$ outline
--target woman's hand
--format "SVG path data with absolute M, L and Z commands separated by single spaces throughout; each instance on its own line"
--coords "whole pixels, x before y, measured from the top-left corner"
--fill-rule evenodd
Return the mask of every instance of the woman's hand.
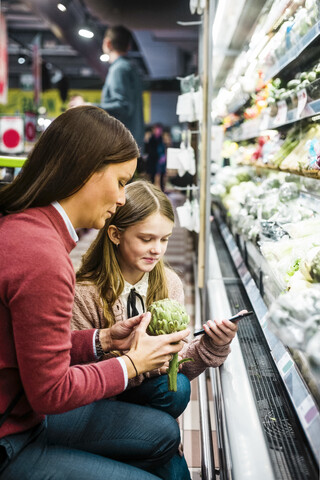
M 106 352 L 114 350 L 118 350 L 122 351 L 130 349 L 135 333 L 135 328 L 139 325 L 145 314 L 142 314 L 116 323 L 109 328 L 103 329 L 100 330 L 99 335 L 100 340 L 103 350 Z
M 180 351 L 183 346 L 182 340 L 188 336 L 190 332 L 188 329 L 178 332 L 155 336 L 150 336 L 145 332 L 150 321 L 150 314 L 148 311 L 144 316 L 139 325 L 135 328 L 134 337 L 130 350 L 128 354 L 134 363 L 139 374 L 154 370 L 155 369 L 159 369 L 172 359 L 172 355 Z M 122 358 L 126 363 L 128 370 L 128 374 L 129 378 L 135 377 L 135 373 L 129 359 L 124 356 Z

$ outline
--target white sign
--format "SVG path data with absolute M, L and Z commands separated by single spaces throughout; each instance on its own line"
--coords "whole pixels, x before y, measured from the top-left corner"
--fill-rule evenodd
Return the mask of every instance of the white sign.
M 297 109 L 297 119 L 299 119 L 307 103 L 307 93 L 305 88 L 300 90 L 297 93 L 298 102 Z
M 278 125 L 285 124 L 287 120 L 287 104 L 285 100 L 284 100 L 277 102 L 278 109 L 277 114 L 275 120 L 275 124 Z
M 22 117 L 18 116 L 4 116 L 0 118 L 0 153 L 6 153 L 15 154 L 24 152 L 24 122 Z

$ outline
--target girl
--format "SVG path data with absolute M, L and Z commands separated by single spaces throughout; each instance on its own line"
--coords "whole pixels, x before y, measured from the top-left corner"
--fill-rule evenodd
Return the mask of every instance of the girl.
M 82 480 L 92 478 L 96 480 L 109 478 L 142 480 L 183 478 L 185 465 L 177 453 L 180 438 L 177 424 L 169 414 L 136 405 L 107 399 L 120 393 L 126 388 L 127 380 L 152 369 L 159 368 L 181 349 L 181 341 L 189 332 L 181 332 L 161 337 L 149 337 L 145 331 L 151 316 L 140 315 L 97 332 L 93 329 L 71 333 L 70 324 L 74 294 L 75 277 L 69 253 L 77 243 L 76 228 L 102 228 L 105 222 L 125 201 L 124 186 L 133 177 L 139 152 L 133 137 L 123 124 L 97 107 L 84 106 L 70 109 L 55 119 L 39 139 L 22 170 L 13 183 L 0 189 L 0 251 L 4 253 L 0 260 L 0 479 L 28 478 L 41 480 L 47 478 Z M 128 352 L 124 355 L 96 363 L 98 349 L 106 351 L 118 350 Z M 164 464 L 167 470 L 165 476 L 161 474 Z
M 77 280 L 72 322 L 72 329 L 108 328 L 134 314 L 144 312 L 153 301 L 169 297 L 183 304 L 184 298 L 182 283 L 176 273 L 164 265 L 163 259 L 174 224 L 174 215 L 171 203 L 166 195 L 152 184 L 144 181 L 136 181 L 126 186 L 126 202 L 107 222 L 83 257 L 81 266 L 76 275 Z M 226 320 L 212 322 L 210 319 L 205 326 L 206 335 L 186 343 L 180 353 L 182 358 L 191 357 L 195 361 L 183 363 L 180 371 L 191 380 L 200 374 L 209 366 L 217 367 L 223 363 L 230 350 L 229 345 L 236 333 L 238 326 Z M 153 389 L 143 384 L 143 391 L 148 388 L 145 395 L 141 395 L 141 389 L 126 392 L 120 397 L 127 400 L 139 398 L 161 409 L 161 406 L 154 397 L 150 398 Z M 129 383 L 131 387 L 143 382 L 147 377 L 166 373 L 166 365 L 162 369 L 141 375 Z M 164 377 L 164 389 L 169 397 L 174 394 L 167 392 L 166 381 Z M 165 409 L 174 416 L 174 412 L 166 405 Z

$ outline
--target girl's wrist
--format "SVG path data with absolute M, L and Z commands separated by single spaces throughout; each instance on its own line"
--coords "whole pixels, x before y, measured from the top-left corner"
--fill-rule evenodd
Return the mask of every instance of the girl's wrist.
M 112 342 L 111 338 L 110 329 L 100 329 L 98 332 L 101 345 L 105 353 L 111 350 L 112 350 Z

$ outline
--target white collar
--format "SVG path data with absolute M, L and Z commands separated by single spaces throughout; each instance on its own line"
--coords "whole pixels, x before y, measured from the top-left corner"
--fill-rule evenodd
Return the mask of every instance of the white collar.
M 56 201 L 54 201 L 53 203 L 52 201 L 52 206 L 59 212 L 63 219 L 70 234 L 72 238 L 75 242 L 78 242 L 79 238 L 68 216 L 62 206 Z
M 150 273 L 146 272 L 141 279 L 141 280 L 134 285 L 132 285 L 126 281 L 124 281 L 124 288 L 121 295 L 125 295 L 129 294 L 131 289 L 133 288 L 142 296 L 146 297 L 148 288 L 148 284 L 149 274 Z

